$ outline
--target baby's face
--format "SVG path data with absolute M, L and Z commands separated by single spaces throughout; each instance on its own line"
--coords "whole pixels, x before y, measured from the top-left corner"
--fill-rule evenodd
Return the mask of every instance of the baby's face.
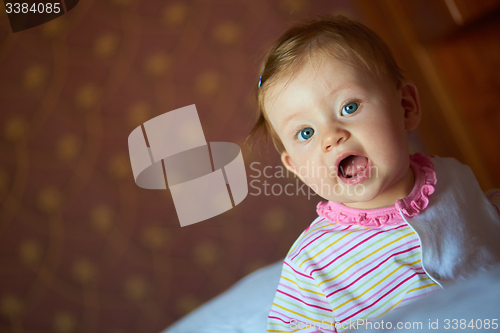
M 395 200 L 402 198 L 409 194 L 413 186 L 413 175 L 409 165 L 409 158 L 407 133 L 418 125 L 420 114 L 416 89 L 412 84 L 404 84 L 399 90 L 391 82 L 381 83 L 362 71 L 330 57 L 317 57 L 304 66 L 299 73 L 290 80 L 284 79 L 279 81 L 266 92 L 265 107 L 268 119 L 281 140 L 286 150 L 282 155 L 283 164 L 293 172 L 323 198 L 357 208 L 374 208 L 394 204 Z

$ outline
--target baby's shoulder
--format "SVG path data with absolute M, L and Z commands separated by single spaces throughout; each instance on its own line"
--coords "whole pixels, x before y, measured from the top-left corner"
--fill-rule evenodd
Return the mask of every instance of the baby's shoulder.
M 327 239 L 332 242 L 332 237 L 341 237 L 349 227 L 337 223 L 333 223 L 324 217 L 318 216 L 300 235 L 289 250 L 286 259 L 294 262 L 299 258 L 306 256 L 306 257 L 313 256 L 323 250 L 322 243 Z

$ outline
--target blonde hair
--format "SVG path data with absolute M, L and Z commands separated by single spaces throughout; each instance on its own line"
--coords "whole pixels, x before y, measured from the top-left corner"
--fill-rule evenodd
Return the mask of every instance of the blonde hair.
M 290 28 L 277 40 L 266 56 L 263 62 L 257 95 L 258 107 L 258 118 L 246 141 L 255 143 L 255 136 L 262 131 L 267 141 L 270 134 L 275 147 L 279 153 L 285 151 L 283 144 L 269 122 L 267 118 L 264 106 L 265 92 L 279 79 L 285 77 L 293 77 L 310 58 L 319 54 L 327 55 L 360 69 L 380 80 L 389 79 L 399 88 L 404 78 L 392 55 L 391 51 L 381 38 L 370 29 L 359 23 L 342 16 L 322 16 L 316 19 L 304 22 Z

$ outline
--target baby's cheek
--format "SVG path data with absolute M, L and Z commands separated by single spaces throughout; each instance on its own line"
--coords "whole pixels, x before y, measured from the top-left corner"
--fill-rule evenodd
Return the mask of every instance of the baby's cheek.
M 388 154 L 394 153 L 404 149 L 408 142 L 406 133 L 401 131 L 400 129 L 389 126 L 382 126 L 377 129 L 379 130 L 377 134 L 374 133 L 368 138 L 370 143 L 380 151 Z

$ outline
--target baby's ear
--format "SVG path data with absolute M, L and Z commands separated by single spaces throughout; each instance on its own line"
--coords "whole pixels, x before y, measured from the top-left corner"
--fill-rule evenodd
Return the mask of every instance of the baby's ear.
M 401 93 L 401 106 L 404 110 L 404 115 L 405 129 L 409 131 L 414 130 L 418 125 L 420 121 L 421 117 L 421 113 L 420 104 L 417 87 L 413 83 L 409 81 L 402 82 Z
M 292 160 L 288 153 L 285 150 L 281 155 L 281 160 L 284 166 L 290 171 L 295 174 L 298 178 L 304 182 L 304 180 L 301 176 L 295 165 Z

